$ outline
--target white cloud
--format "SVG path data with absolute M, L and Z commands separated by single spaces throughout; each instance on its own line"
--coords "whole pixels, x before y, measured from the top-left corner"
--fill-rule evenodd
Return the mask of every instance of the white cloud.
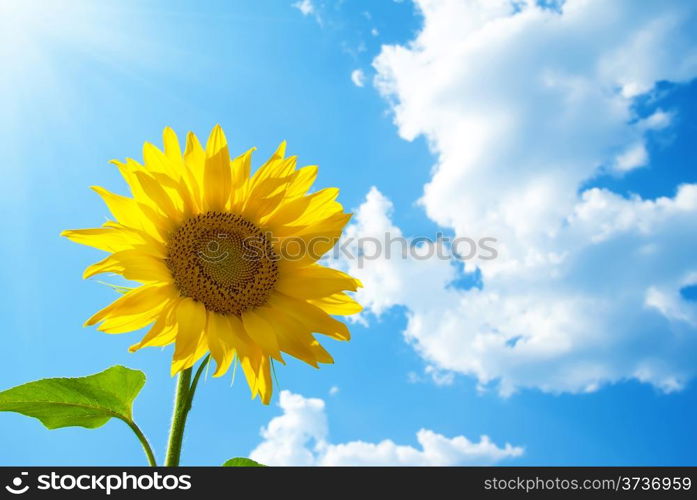
M 649 154 L 646 148 L 646 143 L 643 137 L 630 145 L 615 158 L 614 169 L 620 173 L 625 173 L 637 168 L 647 166 L 649 162 Z M 659 109 L 649 116 L 636 122 L 635 127 L 638 132 L 642 134 L 649 131 L 663 130 L 670 126 L 673 116 L 672 114 Z
M 304 16 L 308 16 L 316 14 L 316 10 L 314 4 L 313 6 L 312 0 L 300 0 L 292 4 L 292 6 L 299 10 Z
M 324 23 L 323 18 L 320 14 L 321 3 L 318 8 L 318 4 L 313 2 L 313 0 L 300 0 L 290 5 L 295 8 L 301 12 L 303 16 L 308 17 L 312 17 L 322 27 Z
M 672 123 L 673 115 L 672 113 L 666 112 L 660 109 L 659 109 L 648 117 L 644 119 L 639 121 L 638 125 L 641 130 L 661 130 L 667 128 Z
M 629 147 L 628 149 L 617 156 L 615 168 L 621 172 L 627 172 L 636 168 L 646 166 L 649 159 L 647 150 L 643 142 L 637 142 Z
M 351 82 L 358 87 L 364 87 L 365 83 L 366 76 L 364 72 L 360 69 L 357 69 L 351 72 Z
M 423 304 L 424 308 L 439 308 L 444 289 L 455 277 L 455 269 L 447 261 L 435 259 L 404 259 L 408 254 L 408 249 L 404 242 L 402 231 L 391 222 L 392 203 L 374 186 L 367 195 L 365 203 L 354 212 L 353 223 L 346 228 L 343 238 L 354 242 L 347 246 L 353 256 L 363 255 L 362 259 L 352 260 L 336 263 L 347 267 L 349 272 L 361 278 L 364 286 L 357 292 L 357 298 L 362 305 L 378 316 L 391 307 L 402 304 L 406 305 Z M 363 243 L 361 248 L 359 241 L 359 237 Z
M 461 237 L 497 237 L 499 259 L 466 263 L 466 271 L 481 271 L 482 289 L 458 290 L 449 285 L 457 276 L 456 268 L 446 262 L 391 259 L 346 263 L 366 284 L 359 296 L 376 315 L 395 305 L 405 305 L 409 314 L 405 337 L 434 369 L 474 375 L 483 386 L 493 382 L 505 395 L 523 386 L 549 391 L 591 391 L 605 383 L 634 378 L 667 390 L 678 389 L 696 374 L 697 333 L 695 329 L 696 303 L 683 300 L 678 290 L 697 274 L 697 208 L 697 185 L 683 185 L 674 196 L 649 200 L 598 189 L 580 190 L 587 181 L 607 169 L 628 170 L 651 162 L 645 147 L 646 134 L 669 127 L 672 115 L 660 110 L 645 120 L 634 115 L 634 97 L 651 90 L 657 81 L 685 82 L 697 76 L 696 5 L 678 1 L 657 2 L 568 0 L 559 13 L 527 2 L 517 10 L 506 0 L 416 0 L 425 20 L 417 39 L 405 46 L 386 46 L 374 62 L 380 90 L 392 102 L 400 135 L 409 140 L 424 135 L 438 160 L 420 202 L 431 219 Z M 402 234 L 390 220 L 391 203 L 374 188 L 358 211 L 348 234 Z
M 486 436 L 482 436 L 478 442 L 473 442 L 462 436 L 448 438 L 430 430 L 422 429 L 417 432 L 418 448 L 406 445 L 399 445 L 389 440 L 373 443 L 358 441 L 336 444 L 328 442 L 328 427 L 324 400 L 306 397 L 283 390 L 280 395 L 279 404 L 284 413 L 280 416 L 273 418 L 261 432 L 263 440 L 251 453 L 250 457 L 258 462 L 270 465 L 455 465 L 477 465 L 490 464 L 522 455 L 524 449 L 507 444 L 500 448 Z
M 340 388 L 337 386 L 332 386 L 329 391 L 329 395 L 332 396 L 333 396 L 339 393 L 340 392 Z

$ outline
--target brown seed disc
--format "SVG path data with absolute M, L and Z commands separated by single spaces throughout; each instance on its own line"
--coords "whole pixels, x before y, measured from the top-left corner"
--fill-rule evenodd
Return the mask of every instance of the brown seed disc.
M 213 211 L 191 217 L 174 232 L 168 241 L 166 262 L 181 295 L 202 302 L 207 309 L 218 313 L 239 315 L 248 310 L 265 304 L 276 284 L 278 277 L 277 259 L 267 238 L 257 226 L 238 215 L 222 212 Z

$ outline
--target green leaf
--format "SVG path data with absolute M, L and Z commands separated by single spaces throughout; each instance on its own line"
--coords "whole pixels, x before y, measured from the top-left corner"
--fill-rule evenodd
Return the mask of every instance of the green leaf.
M 102 372 L 90 376 L 75 378 L 49 378 L 31 382 L 0 392 L 0 411 L 10 411 L 36 418 L 50 429 L 74 426 L 89 428 L 98 428 L 112 418 L 118 418 L 132 425 L 132 404 L 145 382 L 144 373 L 121 366 L 113 366 Z
M 266 466 L 248 458 L 238 457 L 227 460 L 223 465 L 223 467 L 266 467 Z

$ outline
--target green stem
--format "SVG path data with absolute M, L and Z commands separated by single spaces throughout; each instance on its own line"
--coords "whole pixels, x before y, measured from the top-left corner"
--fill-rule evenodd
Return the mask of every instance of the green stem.
M 204 366 L 208 363 L 209 356 L 204 359 L 199 367 L 192 383 L 191 378 L 192 369 L 190 368 L 180 372 L 175 395 L 174 407 L 165 462 L 165 466 L 178 466 L 180 460 L 183 438 L 187 417 L 192 404 L 196 387 Z
M 147 457 L 150 466 L 155 467 L 157 466 L 155 456 L 151 447 L 147 439 L 141 430 L 135 422 L 128 420 L 123 420 L 133 431 L 137 437 L 141 444 Z
M 202 373 L 204 369 L 208 364 L 210 357 L 210 353 L 204 359 L 199 366 L 195 375 L 189 391 L 188 409 L 187 411 L 191 409 L 195 392 L 200 378 Z
M 189 388 L 191 376 L 191 368 L 181 371 L 178 377 L 178 381 L 175 396 L 174 407 L 165 462 L 165 466 L 179 466 L 184 429 L 188 412 L 187 405 L 189 398 Z

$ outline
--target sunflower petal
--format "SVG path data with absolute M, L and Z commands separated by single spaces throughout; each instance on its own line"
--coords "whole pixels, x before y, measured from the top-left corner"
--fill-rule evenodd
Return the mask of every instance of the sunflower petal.
M 350 333 L 347 326 L 343 323 L 333 318 L 318 307 L 303 300 L 292 297 L 276 292 L 270 297 L 268 302 L 270 306 L 277 307 L 307 326 L 310 331 L 326 335 L 338 340 L 350 340 Z
M 132 247 L 136 242 L 125 233 L 114 228 L 108 227 L 101 228 L 68 230 L 62 231 L 60 235 L 69 239 L 74 242 L 109 252 L 115 252 Z
M 308 327 L 287 314 L 282 309 L 269 307 L 264 309 L 266 317 L 275 330 L 281 350 L 318 369 L 318 362 L 322 362 L 329 363 L 333 362 L 331 356 L 323 349 L 312 335 Z
M 342 211 L 343 207 L 337 203 L 333 203 L 339 193 L 338 189 L 334 188 L 326 188 L 310 195 L 297 198 L 280 204 L 277 209 L 267 216 L 262 222 L 275 227 L 286 225 L 292 225 L 299 226 L 306 225 L 312 221 L 326 217 L 327 212 L 331 214 Z
M 195 301 L 190 298 L 183 298 L 179 303 L 175 312 L 177 327 L 175 350 L 173 357 L 171 369 L 172 376 L 182 370 L 189 368 L 200 358 L 199 345 L 203 336 L 206 323 L 206 310 L 202 303 Z
M 175 341 L 177 331 L 176 324 L 173 319 L 173 313 L 179 302 L 180 298 L 175 298 L 166 304 L 160 313 L 156 321 L 146 335 L 142 338 L 140 342 L 129 347 L 129 352 L 134 352 L 144 347 L 155 346 L 163 346 L 168 345 Z
M 86 279 L 100 273 L 112 272 L 120 275 L 127 279 L 142 282 L 149 282 L 170 283 L 172 278 L 170 273 L 163 261 L 143 251 L 130 249 L 113 253 L 101 261 L 86 268 L 83 274 L 83 278 Z
M 278 346 L 278 342 L 274 330 L 267 320 L 255 311 L 250 310 L 242 313 L 242 324 L 247 335 L 255 342 L 259 345 L 264 353 L 271 356 L 284 364 L 285 362 L 282 357 Z
M 151 202 L 151 205 L 156 207 L 161 210 L 168 219 L 178 223 L 182 215 L 181 210 L 176 207 L 172 199 L 161 184 L 153 176 L 141 171 L 134 173 L 136 178 L 142 189 Z
M 221 211 L 225 209 L 226 203 L 229 197 L 231 182 L 230 159 L 227 140 L 220 125 L 216 125 L 213 129 L 208 139 L 206 147 L 206 153 L 204 177 L 204 192 L 207 209 Z
M 240 211 L 246 199 L 251 169 L 252 154 L 257 148 L 251 148 L 248 151 L 232 160 L 230 165 L 231 173 L 231 187 L 229 204 L 230 210 Z
M 165 127 L 163 131 L 163 142 L 165 150 L 165 154 L 170 160 L 177 161 L 182 161 L 182 154 L 178 139 L 176 134 L 173 129 L 169 127 Z
M 268 405 L 270 402 L 273 390 L 273 384 L 271 374 L 271 359 L 267 356 L 263 356 L 261 359 L 259 372 L 257 376 L 257 382 L 256 391 L 259 395 L 261 400 L 264 405 Z
M 154 284 L 140 286 L 125 294 L 108 306 L 96 313 L 85 322 L 85 326 L 90 326 L 109 318 L 120 316 L 129 316 L 142 314 L 152 310 L 161 310 L 164 306 L 176 293 L 169 285 Z
M 307 299 L 315 299 L 320 298 L 346 290 L 352 291 L 356 291 L 361 285 L 360 281 L 340 271 L 316 264 L 310 266 L 297 268 L 294 272 L 283 275 L 279 278 L 275 288 L 282 293 L 290 296 Z
M 185 163 L 184 175 L 197 208 L 202 210 L 203 204 L 203 191 L 204 181 L 205 159 L 206 157 L 205 152 L 197 138 L 191 131 L 187 135 L 186 148 L 184 154 L 184 165 Z
M 309 300 L 308 302 L 318 307 L 329 314 L 336 315 L 350 315 L 360 313 L 364 308 L 352 297 L 342 292 L 328 296 Z
M 215 361 L 217 366 L 214 377 L 218 377 L 224 374 L 228 369 L 235 355 L 235 351 L 232 333 L 232 327 L 227 317 L 208 310 L 207 331 L 207 336 L 208 346 L 212 356 Z
M 99 194 L 116 220 L 121 224 L 125 226 L 140 229 L 152 237 L 159 241 L 164 242 L 168 233 L 172 227 L 171 223 L 159 215 L 150 207 L 137 202 L 135 199 L 118 195 L 98 186 L 93 186 L 92 189 Z
M 291 182 L 288 187 L 287 192 L 287 197 L 290 199 L 301 196 L 306 194 L 316 179 L 318 171 L 318 167 L 315 165 L 301 167 L 296 171 Z

